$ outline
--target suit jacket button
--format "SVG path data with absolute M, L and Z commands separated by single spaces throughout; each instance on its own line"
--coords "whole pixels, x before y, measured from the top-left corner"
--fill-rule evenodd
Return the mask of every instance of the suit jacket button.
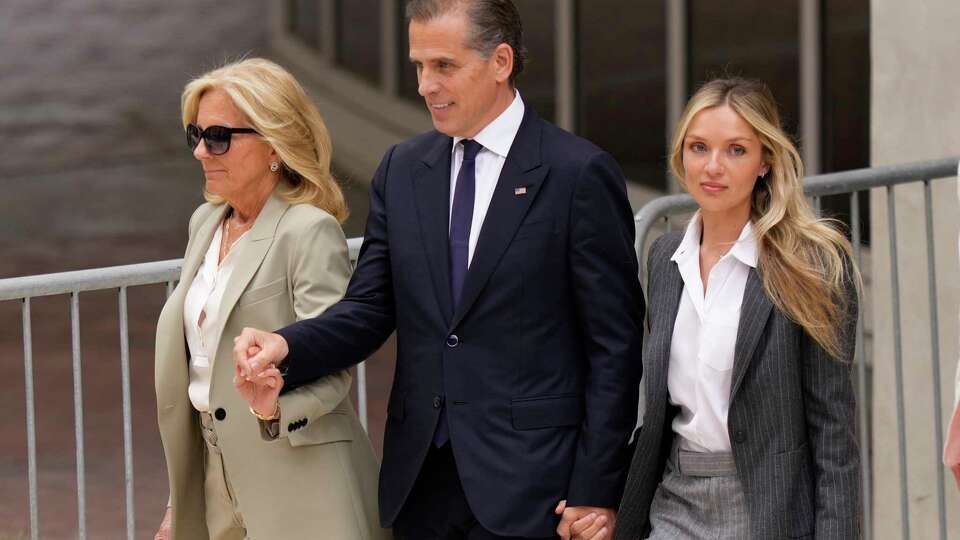
M 222 408 L 217 408 L 214 413 L 214 417 L 218 420 L 220 421 L 224 420 L 226 416 L 226 411 Z
M 451 348 L 455 348 L 459 345 L 460 341 L 458 336 L 454 334 L 451 334 L 446 340 L 446 345 Z
M 434 408 L 437 409 L 441 408 L 443 401 L 441 397 L 436 395 L 433 399 L 432 403 Z
M 739 430 L 735 432 L 734 437 L 734 441 L 737 443 L 743 443 L 745 442 L 747 438 L 745 432 L 741 430 Z

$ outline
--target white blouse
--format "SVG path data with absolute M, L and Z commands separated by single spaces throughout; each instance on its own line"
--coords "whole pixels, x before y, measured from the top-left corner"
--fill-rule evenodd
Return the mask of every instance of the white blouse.
M 184 320 L 185 334 L 190 356 L 189 361 L 189 379 L 188 394 L 193 407 L 201 412 L 209 412 L 209 392 L 213 365 L 227 313 L 220 313 L 221 301 L 227 284 L 237 261 L 237 252 L 241 250 L 245 242 L 246 232 L 236 241 L 222 262 L 218 264 L 219 253 L 221 247 L 223 226 L 221 221 L 194 279 L 186 295 L 184 305 Z
M 684 285 L 672 336 L 667 382 L 671 403 L 681 408 L 672 423 L 672 430 L 681 438 L 680 447 L 685 450 L 699 452 L 731 452 L 731 445 L 727 429 L 734 351 L 738 331 L 740 311 L 749 271 L 757 266 L 757 247 L 750 222 L 744 226 L 737 241 L 712 268 L 708 277 L 708 289 L 704 291 L 700 271 L 700 245 L 702 224 L 699 212 L 688 225 L 684 238 L 671 259 L 677 263 Z

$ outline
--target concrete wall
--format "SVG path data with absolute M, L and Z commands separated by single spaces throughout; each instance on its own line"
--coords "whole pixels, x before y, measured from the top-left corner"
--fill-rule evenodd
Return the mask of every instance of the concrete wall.
M 896 189 L 897 262 L 899 270 L 907 446 L 909 525 L 912 538 L 939 538 L 937 482 L 945 481 L 949 538 L 960 538 L 960 498 L 954 481 L 940 464 L 940 451 L 934 444 L 934 407 L 942 409 L 945 428 L 954 400 L 953 380 L 958 356 L 958 302 L 960 298 L 960 271 L 957 258 L 958 208 L 956 177 L 932 182 L 940 356 L 941 400 L 934 404 L 930 306 L 923 191 L 919 184 Z M 873 0 L 871 4 L 872 105 L 871 118 L 871 161 L 874 166 L 960 155 L 960 64 L 956 58 L 960 47 L 960 3 L 955 0 L 926 0 L 917 3 L 898 0 Z M 877 190 L 871 195 L 872 251 L 873 261 L 874 391 L 873 409 L 874 443 L 874 518 L 876 538 L 902 538 L 894 349 L 887 201 L 885 190 Z

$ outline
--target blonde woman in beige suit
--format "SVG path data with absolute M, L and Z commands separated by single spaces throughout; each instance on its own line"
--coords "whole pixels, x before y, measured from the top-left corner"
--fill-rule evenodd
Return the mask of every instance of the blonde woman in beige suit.
M 378 540 L 390 535 L 380 528 L 377 507 L 377 462 L 367 435 L 359 423 L 349 398 L 351 377 L 344 371 L 285 393 L 273 411 L 251 409 L 243 395 L 250 397 L 253 387 L 233 386 L 232 340 L 244 327 L 277 328 L 318 314 L 341 298 L 351 271 L 341 224 L 347 213 L 343 196 L 330 172 L 331 146 L 322 118 L 294 78 L 274 62 L 250 58 L 207 73 L 187 84 L 182 97 L 182 116 L 189 147 L 204 169 L 207 203 L 198 208 L 189 222 L 189 236 L 180 281 L 161 313 L 157 328 L 155 373 L 159 423 L 168 469 L 170 499 L 157 538 L 231 540 L 324 538 Z

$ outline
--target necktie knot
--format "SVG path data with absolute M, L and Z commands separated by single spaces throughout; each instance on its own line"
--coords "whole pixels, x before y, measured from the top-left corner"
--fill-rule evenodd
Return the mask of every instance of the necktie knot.
M 464 151 L 463 156 L 463 161 L 474 161 L 478 153 L 483 147 L 482 145 L 474 140 L 470 139 L 464 139 L 461 143 L 463 146 Z

